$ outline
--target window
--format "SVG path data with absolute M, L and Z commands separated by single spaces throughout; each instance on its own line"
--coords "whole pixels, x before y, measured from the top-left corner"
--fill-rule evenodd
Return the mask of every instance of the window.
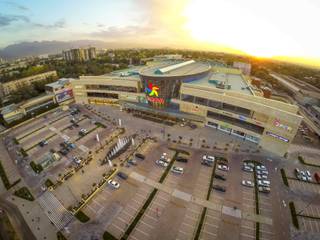
M 214 108 L 218 109 L 222 109 L 222 102 L 215 101 L 213 100 L 209 100 L 208 102 L 208 106 Z
M 94 97 L 105 98 L 109 98 L 118 99 L 118 94 L 110 93 L 102 93 L 88 92 L 87 95 L 89 97 Z
M 207 106 L 208 100 L 208 99 L 203 98 L 199 97 L 195 97 L 195 103 L 201 105 Z
M 183 94 L 181 94 L 181 100 L 183 101 L 192 102 L 193 104 L 194 100 L 194 96 Z

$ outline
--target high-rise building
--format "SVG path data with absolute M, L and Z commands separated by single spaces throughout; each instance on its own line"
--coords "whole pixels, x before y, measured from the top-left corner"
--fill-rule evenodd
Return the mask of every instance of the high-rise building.
M 91 47 L 87 48 L 82 48 L 70 49 L 62 52 L 63 56 L 64 59 L 69 62 L 81 62 L 90 60 L 96 58 L 96 50 L 94 47 Z

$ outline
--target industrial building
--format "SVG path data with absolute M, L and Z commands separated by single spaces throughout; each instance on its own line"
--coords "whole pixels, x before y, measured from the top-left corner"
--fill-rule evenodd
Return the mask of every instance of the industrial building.
M 76 103 L 89 104 L 120 104 L 126 109 L 137 111 L 146 111 L 158 115 L 163 115 L 180 118 L 236 136 L 245 141 L 253 142 L 270 151 L 280 155 L 284 155 L 295 135 L 302 119 L 298 114 L 298 106 L 264 98 L 261 90 L 251 84 L 251 79 L 238 69 L 213 66 L 207 62 L 199 62 L 192 60 L 166 60 L 168 61 L 153 62 L 149 64 L 100 76 L 83 76 L 71 83 Z

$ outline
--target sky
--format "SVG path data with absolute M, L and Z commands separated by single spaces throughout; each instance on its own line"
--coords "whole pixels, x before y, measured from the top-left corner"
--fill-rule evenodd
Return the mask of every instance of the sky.
M 225 51 L 237 53 L 244 53 L 261 57 L 271 57 L 278 56 L 312 60 L 320 62 L 320 33 L 319 29 L 320 17 L 320 0 L 314 0 L 158 0 L 41 0 L 0 0 L 0 48 L 15 43 L 26 41 L 59 40 L 67 41 L 72 40 L 89 39 L 102 40 L 108 42 L 118 42 L 127 43 L 129 48 L 131 43 L 157 47 L 188 48 L 203 50 Z

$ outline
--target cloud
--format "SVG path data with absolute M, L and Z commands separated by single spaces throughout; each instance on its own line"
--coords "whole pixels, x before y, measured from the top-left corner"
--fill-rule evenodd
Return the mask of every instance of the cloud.
M 41 28 L 50 29 L 55 29 L 64 28 L 66 26 L 66 22 L 65 19 L 61 19 L 52 24 L 47 24 L 37 23 L 33 23 L 33 26 Z
M 14 22 L 20 21 L 25 22 L 30 22 L 30 20 L 27 16 L 19 15 L 4 15 L 0 14 L 0 27 L 8 26 L 9 25 Z
M 26 11 L 30 10 L 29 9 L 29 8 L 23 5 L 19 4 L 15 2 L 9 1 L 5 1 L 6 4 L 15 8 L 19 10 Z
M 104 30 L 93 32 L 89 34 L 94 37 L 107 38 L 126 38 L 134 36 L 137 36 L 137 34 L 141 34 L 148 35 L 154 33 L 157 29 L 149 26 L 126 26 L 122 27 L 112 26 Z

